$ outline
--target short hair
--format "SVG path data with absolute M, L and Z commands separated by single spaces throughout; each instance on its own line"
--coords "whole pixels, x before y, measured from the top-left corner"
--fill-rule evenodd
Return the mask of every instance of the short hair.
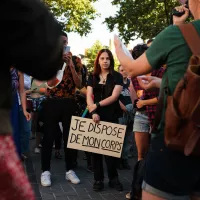
M 148 48 L 149 47 L 145 44 L 138 44 L 138 45 L 134 47 L 132 53 L 132 57 L 135 59 L 139 58 Z
M 66 34 L 63 30 L 62 32 L 62 36 L 64 36 L 68 38 L 67 32 Z
M 151 43 L 155 40 L 152 39 L 149 39 L 147 42 L 147 44 Z

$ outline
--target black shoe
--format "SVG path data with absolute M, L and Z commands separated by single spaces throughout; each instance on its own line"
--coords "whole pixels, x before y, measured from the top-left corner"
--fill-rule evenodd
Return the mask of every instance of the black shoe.
M 103 181 L 95 181 L 93 185 L 93 190 L 96 191 L 100 191 L 104 189 L 104 185 Z
M 55 158 L 58 159 L 62 159 L 62 156 L 59 151 L 56 151 L 55 154 Z
M 109 186 L 110 188 L 114 188 L 118 191 L 123 191 L 123 186 L 118 179 L 118 178 L 114 179 L 109 181 Z
M 127 159 L 123 159 L 122 162 L 123 169 L 131 170 L 131 168 L 129 164 Z

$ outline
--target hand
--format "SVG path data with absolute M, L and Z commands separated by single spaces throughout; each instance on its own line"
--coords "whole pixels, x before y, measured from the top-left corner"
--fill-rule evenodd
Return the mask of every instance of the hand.
M 96 110 L 97 109 L 97 105 L 95 104 L 91 104 L 93 105 L 89 105 L 88 108 L 90 113 Z
M 94 114 L 93 113 L 92 118 L 95 123 L 99 123 L 100 121 L 100 116 L 98 114 Z
M 139 76 L 141 77 L 137 77 L 137 79 L 139 83 L 140 86 L 144 89 L 148 91 L 152 91 L 151 90 L 156 88 L 160 88 L 162 80 L 162 79 L 157 77 L 151 76 Z
M 122 44 L 118 36 L 116 35 L 114 35 L 114 41 L 115 49 L 116 51 L 120 49 L 122 49 Z
M 31 114 L 26 111 L 22 112 L 24 113 L 24 117 L 25 116 L 27 121 L 30 121 L 31 119 Z
M 189 16 L 189 9 L 185 7 L 187 5 L 183 5 L 175 8 L 178 12 L 185 12 L 181 17 L 175 16 L 173 16 L 173 21 L 174 25 L 177 25 L 184 24 L 186 20 Z
M 143 108 L 141 107 L 146 106 L 144 104 L 144 100 L 138 100 L 136 104 L 138 109 Z
M 68 53 L 63 54 L 63 59 L 65 63 L 69 65 L 70 63 L 71 61 L 72 63 L 72 55 L 69 51 Z
M 30 94 L 34 91 L 30 90 L 26 90 L 25 92 L 26 94 Z

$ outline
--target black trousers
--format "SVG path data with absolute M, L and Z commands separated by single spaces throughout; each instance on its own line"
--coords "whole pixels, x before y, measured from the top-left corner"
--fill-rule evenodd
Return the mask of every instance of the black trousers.
M 60 150 L 62 145 L 62 134 L 59 124 L 58 124 L 56 129 L 55 144 L 55 148 L 56 150 Z
M 92 157 L 92 161 L 94 172 L 94 177 L 95 181 L 97 181 L 104 180 L 104 176 L 103 161 L 103 157 L 105 157 L 105 160 L 107 168 L 108 176 L 109 180 L 112 180 L 118 177 L 117 167 L 118 165 L 119 159 L 114 157 L 99 155 L 101 154 L 94 154 L 93 152 Z
M 50 164 L 52 151 L 53 143 L 56 137 L 56 132 L 58 124 L 61 120 L 63 127 L 63 135 L 64 145 L 65 157 L 66 169 L 67 171 L 73 169 L 74 158 L 76 154 L 76 150 L 71 149 L 67 148 L 67 144 L 70 126 L 71 120 L 72 115 L 74 115 L 76 110 L 76 104 L 74 99 L 69 99 L 65 98 L 67 99 L 47 99 L 44 103 L 43 112 L 44 110 L 44 134 L 42 151 L 41 156 L 42 170 L 45 171 L 49 171 L 50 169 Z

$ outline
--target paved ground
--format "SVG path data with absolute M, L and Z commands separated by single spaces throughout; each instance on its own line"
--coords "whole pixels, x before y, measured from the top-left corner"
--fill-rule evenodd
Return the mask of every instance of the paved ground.
M 64 160 L 56 160 L 52 155 L 52 171 L 51 169 L 52 177 L 52 187 L 42 187 L 40 184 L 40 172 L 41 174 L 40 165 L 40 155 L 32 154 L 31 159 L 26 161 L 26 170 L 37 197 L 37 200 L 96 200 L 125 200 L 125 195 L 129 190 L 132 177 L 132 170 L 125 170 L 119 171 L 120 179 L 124 186 L 124 192 L 118 192 L 115 190 L 108 187 L 107 173 L 105 172 L 106 179 L 105 180 L 105 187 L 104 191 L 100 192 L 95 192 L 92 190 L 93 180 L 93 173 L 87 172 L 86 167 L 86 162 L 83 158 L 84 153 L 80 151 L 78 161 L 78 168 L 75 170 L 81 181 L 80 185 L 74 185 L 65 180 L 65 173 Z M 132 166 L 134 163 L 134 159 L 130 159 L 129 161 Z

